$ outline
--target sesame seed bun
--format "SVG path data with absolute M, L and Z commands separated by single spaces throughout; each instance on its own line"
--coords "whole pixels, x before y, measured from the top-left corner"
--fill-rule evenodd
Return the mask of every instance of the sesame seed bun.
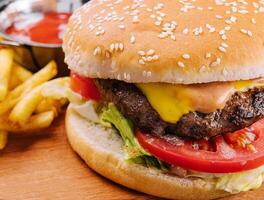
M 250 0 L 236 1 L 232 3 L 226 3 L 221 0 L 172 1 L 164 0 L 155 0 L 135 1 L 131 0 L 115 1 L 92 0 L 76 11 L 71 18 L 65 35 L 63 48 L 66 54 L 66 62 L 72 70 L 89 77 L 117 79 L 129 82 L 162 82 L 187 84 L 220 81 L 228 81 L 253 79 L 264 76 L 264 5 L 263 1 Z
M 189 178 L 180 178 L 176 176 L 165 174 L 158 170 L 148 168 L 138 164 L 127 163 L 125 160 L 124 155 L 122 151 L 123 143 L 121 138 L 113 129 L 109 128 L 107 129 L 99 125 L 97 125 L 83 118 L 79 115 L 69 106 L 66 116 L 66 127 L 68 139 L 72 147 L 88 165 L 91 168 L 100 174 L 122 185 L 132 189 L 152 195 L 165 198 L 174 199 L 202 200 L 207 199 L 212 199 L 229 195 L 229 194 L 223 191 L 216 190 L 214 186 L 215 182 L 207 182 L 201 179 Z

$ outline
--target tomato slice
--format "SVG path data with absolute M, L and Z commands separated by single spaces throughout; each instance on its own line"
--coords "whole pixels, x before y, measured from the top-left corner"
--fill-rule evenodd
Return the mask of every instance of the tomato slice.
M 100 92 L 98 90 L 95 84 L 93 79 L 81 76 L 76 73 L 72 72 L 71 73 L 71 77 L 70 86 L 72 90 L 78 93 L 83 97 L 86 99 L 91 99 L 97 101 L 99 101 L 101 98 Z
M 173 165 L 182 167 L 186 169 L 196 170 L 196 171 L 212 173 L 224 173 L 237 172 L 256 168 L 264 164 L 264 119 L 262 119 L 247 128 L 231 133 L 227 134 L 224 136 L 217 136 L 209 141 L 197 141 L 183 140 L 175 145 L 168 140 L 156 136 L 152 134 L 145 133 L 138 131 L 136 133 L 137 138 L 142 147 L 161 160 Z

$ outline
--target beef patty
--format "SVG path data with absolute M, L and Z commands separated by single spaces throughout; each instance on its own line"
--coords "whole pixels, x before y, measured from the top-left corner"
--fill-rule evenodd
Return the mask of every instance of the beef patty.
M 98 79 L 97 84 L 105 101 L 114 103 L 124 116 L 132 120 L 136 127 L 143 131 L 153 133 L 157 135 L 173 134 L 179 136 L 197 139 L 204 138 L 209 138 L 217 135 L 235 131 L 249 126 L 264 116 L 264 88 L 254 88 L 244 92 L 236 92 L 227 102 L 224 108 L 211 113 L 191 112 L 182 116 L 176 124 L 169 123 L 162 120 L 157 112 L 152 107 L 142 92 L 133 84 L 115 80 L 108 80 Z

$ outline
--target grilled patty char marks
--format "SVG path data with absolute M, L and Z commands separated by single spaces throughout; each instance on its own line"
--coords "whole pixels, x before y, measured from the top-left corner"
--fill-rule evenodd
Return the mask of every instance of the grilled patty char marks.
M 237 92 L 229 99 L 224 108 L 211 113 L 191 112 L 182 116 L 179 121 L 175 124 L 168 123 L 162 120 L 157 112 L 152 107 L 142 92 L 133 84 L 115 80 L 108 80 L 98 79 L 97 84 L 104 99 L 108 102 L 113 102 L 125 117 L 131 119 L 136 126 L 143 131 L 160 135 L 170 134 L 197 139 L 204 138 L 209 138 L 218 135 L 238 130 L 249 126 L 264 116 L 264 88 L 258 88 L 250 89 L 245 92 Z

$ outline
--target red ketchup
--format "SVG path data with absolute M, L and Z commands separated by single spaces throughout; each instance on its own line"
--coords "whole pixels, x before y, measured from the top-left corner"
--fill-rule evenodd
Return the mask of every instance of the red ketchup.
M 62 44 L 63 34 L 66 28 L 66 25 L 71 15 L 71 13 L 64 13 L 50 12 L 44 14 L 37 18 L 40 18 L 38 19 L 31 19 L 35 17 L 31 15 L 25 16 L 23 18 L 23 22 L 18 21 L 16 22 L 6 30 L 6 33 L 14 37 L 20 38 L 24 40 L 35 42 L 45 43 L 50 44 Z M 24 23 L 24 28 L 22 24 L 22 23 Z

